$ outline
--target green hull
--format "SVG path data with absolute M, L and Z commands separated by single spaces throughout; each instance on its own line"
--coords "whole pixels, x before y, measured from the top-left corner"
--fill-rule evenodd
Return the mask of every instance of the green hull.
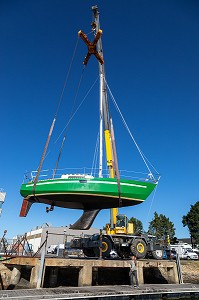
M 33 192 L 33 182 L 25 184 L 22 184 L 20 191 L 21 195 L 27 200 L 31 202 L 41 202 L 47 204 L 68 208 L 89 209 L 97 209 L 110 208 L 122 206 L 130 206 L 138 204 L 144 201 L 152 192 L 156 185 L 155 183 L 120 179 L 120 196 L 118 190 L 118 183 L 116 179 L 108 178 L 71 179 L 58 178 L 60 179 L 41 180 L 37 182 L 34 195 Z

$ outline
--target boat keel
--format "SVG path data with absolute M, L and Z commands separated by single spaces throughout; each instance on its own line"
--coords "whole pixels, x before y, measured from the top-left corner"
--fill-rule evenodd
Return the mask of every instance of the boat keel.
M 92 209 L 90 210 L 84 210 L 83 214 L 82 215 L 74 224 L 70 226 L 70 229 L 81 230 L 88 230 L 91 226 L 96 217 L 100 210 L 101 209 Z

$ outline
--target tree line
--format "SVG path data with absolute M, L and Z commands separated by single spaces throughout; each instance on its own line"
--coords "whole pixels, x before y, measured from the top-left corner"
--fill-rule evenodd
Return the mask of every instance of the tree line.
M 166 216 L 162 214 L 157 215 L 159 214 L 155 211 L 153 219 L 150 223 L 149 221 L 148 234 L 156 235 L 157 239 L 167 242 L 169 237 L 171 243 L 175 243 L 177 242 L 177 238 L 175 235 L 175 230 L 174 223 L 167 218 Z M 187 226 L 190 234 L 191 242 L 194 247 L 199 244 L 199 201 L 192 205 L 188 213 L 182 217 L 182 221 L 183 227 Z M 143 232 L 143 225 L 141 221 L 133 217 L 129 220 L 129 222 L 134 224 L 134 229 L 135 233 L 138 233 Z

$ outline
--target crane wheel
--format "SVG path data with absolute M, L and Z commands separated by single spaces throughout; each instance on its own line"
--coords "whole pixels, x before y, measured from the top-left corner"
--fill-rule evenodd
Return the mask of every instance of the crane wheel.
M 110 240 L 106 237 L 103 237 L 102 240 L 102 257 L 105 258 L 105 257 L 109 257 L 110 253 L 112 249 L 112 245 Z
M 130 247 L 131 253 L 137 257 L 138 258 L 144 258 L 146 255 L 147 250 L 146 243 L 141 239 L 134 239 L 134 240 L 131 246 Z
M 106 237 L 103 236 L 102 239 L 102 257 L 104 258 L 108 258 L 110 257 L 110 253 L 112 249 L 112 244 L 110 240 Z M 93 247 L 94 255 L 94 256 L 99 257 L 100 257 L 100 249 L 99 247 L 95 247 L 94 249 Z

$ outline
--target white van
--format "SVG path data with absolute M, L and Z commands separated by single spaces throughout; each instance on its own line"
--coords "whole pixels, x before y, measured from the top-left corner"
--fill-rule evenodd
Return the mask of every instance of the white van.
M 185 259 L 189 259 L 196 260 L 198 259 L 198 255 L 193 251 L 191 246 L 189 244 L 185 243 L 181 243 L 174 245 L 170 245 L 171 250 L 175 250 L 177 254 L 178 254 L 180 258 Z
M 52 253 L 53 254 L 55 250 L 55 248 L 58 246 L 56 245 L 50 245 L 47 249 L 47 253 Z

